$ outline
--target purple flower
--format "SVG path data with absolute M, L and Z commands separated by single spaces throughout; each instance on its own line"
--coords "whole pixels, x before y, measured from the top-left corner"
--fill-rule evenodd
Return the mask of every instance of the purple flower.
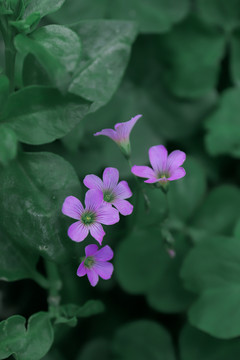
M 101 224 L 108 225 L 116 224 L 119 220 L 119 215 L 118 211 L 109 204 L 103 202 L 103 193 L 98 190 L 88 190 L 85 196 L 85 209 L 80 201 L 76 197 L 72 196 L 67 197 L 63 203 L 62 212 L 66 215 L 74 219 L 78 220 L 69 227 L 68 231 L 68 235 L 73 241 L 80 242 L 84 240 L 87 236 L 89 232 L 99 243 L 101 245 L 105 233 Z
M 147 183 L 154 183 L 159 182 L 164 184 L 166 182 L 179 179 L 185 176 L 186 173 L 184 168 L 180 167 L 184 162 L 186 158 L 186 154 L 182 151 L 176 150 L 172 152 L 168 155 L 166 148 L 162 145 L 158 145 L 150 148 L 149 151 L 149 157 L 152 168 L 145 166 L 138 166 L 134 165 L 131 170 L 134 175 L 141 177 L 149 179 L 144 181 Z
M 114 127 L 115 130 L 111 129 L 104 129 L 99 132 L 95 133 L 94 136 L 104 135 L 110 138 L 118 144 L 126 157 L 130 155 L 130 144 L 129 139 L 131 131 L 133 127 L 138 120 L 142 115 L 137 115 L 130 120 L 126 122 L 121 123 L 117 123 Z
M 85 186 L 91 189 L 95 189 L 99 190 L 103 193 L 103 197 L 104 201 L 111 204 L 115 206 L 122 215 L 130 215 L 133 210 L 133 205 L 124 199 L 130 198 L 133 195 L 126 181 L 120 181 L 118 184 L 119 178 L 119 171 L 115 168 L 108 167 L 104 170 L 103 175 L 103 181 L 97 176 L 92 174 L 85 177 L 83 181 Z
M 104 279 L 107 280 L 111 278 L 113 271 L 113 265 L 107 261 L 112 259 L 114 254 L 111 248 L 107 245 L 99 250 L 97 245 L 89 245 L 85 247 L 85 252 L 86 256 L 79 266 L 77 272 L 77 276 L 81 277 L 87 274 L 89 281 L 92 286 L 96 286 L 99 280 L 99 276 Z

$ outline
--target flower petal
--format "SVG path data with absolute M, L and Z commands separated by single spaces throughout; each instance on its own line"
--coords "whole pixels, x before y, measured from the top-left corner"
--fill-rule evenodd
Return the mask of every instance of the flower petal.
M 98 222 L 105 225 L 111 225 L 116 223 L 120 220 L 119 217 L 119 212 L 109 204 L 105 204 L 99 208 L 97 214 L 97 222 Z
M 186 172 L 184 168 L 180 167 L 176 169 L 172 171 L 173 172 L 169 175 L 172 175 L 166 180 L 169 180 L 170 181 L 179 179 L 185 176 L 186 174 Z
M 119 180 L 119 172 L 116 168 L 108 167 L 107 169 L 106 167 L 103 173 L 103 181 L 104 189 L 111 189 L 115 188 Z
M 98 261 L 107 261 L 112 259 L 114 255 L 113 250 L 107 245 L 106 245 L 100 249 L 95 255 L 95 260 Z
M 143 181 L 146 183 L 155 183 L 159 181 L 160 180 L 156 178 L 152 178 L 147 180 Z
M 91 174 L 86 176 L 85 177 L 83 181 L 83 182 L 86 187 L 90 189 L 96 189 L 101 191 L 103 187 L 103 183 L 101 179 L 97 176 L 93 174 Z
M 93 256 L 98 250 L 98 246 L 94 244 L 91 244 L 85 247 L 85 251 L 86 257 Z
M 136 123 L 138 120 L 142 115 L 137 115 L 130 120 L 126 122 L 118 123 L 114 127 L 118 135 L 119 141 L 125 141 L 129 139 L 130 134 L 133 127 Z
M 125 216 L 130 215 L 133 211 L 133 206 L 129 201 L 120 199 L 115 199 L 117 200 L 114 200 L 113 204 L 117 209 L 120 213 L 121 214 Z
M 126 181 L 122 181 L 121 180 L 114 190 L 114 194 L 115 194 L 117 198 L 122 199 L 126 199 L 131 197 L 132 195 L 132 193 L 129 187 L 127 182 Z
M 182 165 L 186 159 L 186 154 L 182 151 L 178 150 L 174 150 L 176 151 L 171 152 L 169 156 L 168 157 L 167 164 L 167 168 L 169 172 L 174 171 L 172 170 L 176 169 Z
M 102 278 L 106 280 L 110 279 L 112 275 L 114 268 L 112 264 L 113 263 L 99 261 L 94 264 L 94 269 L 97 274 Z
M 150 162 L 155 172 L 157 172 L 161 173 L 166 171 L 167 167 L 167 163 L 168 153 L 166 149 L 163 145 L 156 145 L 158 146 L 154 146 L 149 149 L 149 156 Z
M 118 140 L 118 136 L 116 131 L 112 129 L 105 129 L 101 130 L 101 131 L 94 134 L 94 136 L 96 136 L 103 135 L 108 137 L 117 142 Z
M 77 276 L 81 277 L 85 275 L 86 275 L 87 272 L 85 266 L 84 267 L 84 262 L 82 262 L 79 266 L 77 270 Z
M 65 200 L 62 207 L 62 213 L 74 219 L 79 220 L 84 209 L 82 203 L 76 197 L 72 196 L 68 196 Z
M 131 172 L 135 175 L 139 177 L 148 178 L 155 178 L 155 174 L 153 170 L 150 167 L 146 166 L 140 166 L 134 165 L 131 170 Z
M 105 233 L 101 224 L 97 223 L 90 225 L 89 228 L 91 234 L 93 238 L 95 238 L 99 243 L 101 245 L 103 238 L 105 235 Z
M 73 241 L 80 242 L 84 240 L 87 236 L 89 231 L 87 227 L 83 225 L 80 221 L 73 223 L 68 229 L 68 235 Z
M 100 190 L 92 189 L 90 190 L 88 190 L 85 196 L 85 202 L 86 210 L 89 210 L 94 212 L 100 207 L 103 202 L 103 194 Z
M 93 268 L 91 269 L 87 269 L 87 275 L 90 283 L 93 287 L 96 286 L 99 280 L 99 276 L 98 275 Z

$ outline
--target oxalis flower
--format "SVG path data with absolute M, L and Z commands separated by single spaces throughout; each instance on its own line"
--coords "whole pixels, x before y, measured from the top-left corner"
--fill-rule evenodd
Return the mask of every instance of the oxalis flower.
M 118 144 L 121 150 L 126 157 L 129 157 L 131 152 L 129 139 L 131 131 L 133 127 L 142 115 L 137 115 L 127 122 L 117 123 L 114 127 L 115 130 L 111 129 L 104 129 L 99 132 L 95 133 L 94 136 L 104 135 L 110 138 Z
M 87 236 L 89 232 L 99 243 L 101 245 L 105 233 L 101 224 L 108 225 L 116 224 L 119 220 L 119 215 L 118 211 L 109 204 L 103 202 L 103 193 L 98 190 L 88 190 L 85 196 L 85 209 L 80 201 L 76 197 L 72 196 L 67 197 L 63 203 L 62 212 L 66 215 L 74 219 L 78 220 L 69 227 L 68 231 L 68 235 L 73 241 L 80 242 L 84 240 Z
M 93 244 L 94 245 L 89 245 L 85 247 L 85 252 L 86 256 L 83 260 L 78 268 L 77 273 L 78 276 L 81 277 L 87 274 L 89 281 L 92 286 L 96 286 L 99 280 L 99 276 L 104 279 L 107 280 L 111 278 L 113 271 L 113 265 L 107 261 L 112 259 L 114 254 L 111 248 L 107 245 L 102 248 L 98 251 L 98 246 Z
M 162 145 L 158 145 L 150 148 L 149 151 L 149 157 L 152 168 L 145 166 L 140 166 L 134 165 L 131 170 L 133 174 L 139 177 L 146 178 L 145 183 L 156 183 L 165 184 L 169 181 L 177 180 L 185 176 L 186 173 L 184 168 L 180 166 L 184 163 L 186 158 L 186 154 L 182 151 L 176 150 L 172 152 L 168 155 L 167 149 Z
M 119 178 L 119 171 L 115 168 L 108 167 L 104 170 L 103 175 L 103 181 L 97 176 L 92 174 L 85 177 L 83 181 L 84 185 L 90 189 L 96 189 L 100 190 L 103 194 L 103 198 L 105 202 L 109 203 L 115 206 L 119 212 L 123 215 L 130 215 L 133 210 L 133 205 L 124 199 L 130 198 L 133 195 L 126 181 L 120 181 L 118 184 Z

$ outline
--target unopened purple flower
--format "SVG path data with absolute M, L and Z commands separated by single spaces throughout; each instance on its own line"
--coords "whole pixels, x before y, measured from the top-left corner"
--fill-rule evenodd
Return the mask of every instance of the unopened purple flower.
M 133 205 L 129 202 L 124 199 L 131 198 L 132 193 L 126 181 L 120 181 L 118 184 L 119 178 L 119 171 L 115 168 L 108 167 L 104 170 L 103 175 L 103 181 L 97 176 L 92 174 L 85 177 L 83 181 L 86 187 L 90 189 L 96 189 L 100 190 L 103 194 L 103 198 L 105 202 L 109 203 L 115 206 L 119 212 L 123 215 L 130 215 L 133 210 Z
M 149 157 L 152 168 L 147 166 L 140 166 L 134 165 L 131 170 L 133 174 L 139 177 L 146 178 L 145 183 L 154 183 L 159 182 L 164 184 L 166 182 L 179 179 L 185 176 L 186 173 L 184 168 L 180 166 L 184 163 L 186 158 L 186 154 L 182 151 L 176 150 L 172 152 L 168 155 L 167 149 L 162 145 L 158 145 L 150 148 L 149 151 Z
M 142 115 L 137 115 L 127 122 L 117 123 L 114 127 L 115 130 L 111 129 L 104 129 L 99 132 L 95 133 L 94 136 L 104 135 L 110 138 L 118 144 L 125 155 L 128 156 L 130 155 L 130 144 L 129 139 L 131 131 L 133 127 Z
M 85 247 L 85 252 L 86 256 L 79 266 L 77 272 L 77 276 L 81 277 L 87 274 L 89 281 L 92 286 L 96 286 L 99 280 L 99 275 L 103 279 L 107 280 L 111 278 L 114 269 L 112 264 L 108 261 L 112 259 L 114 254 L 111 248 L 107 245 L 102 248 L 98 251 L 98 246 L 93 244 L 94 245 L 89 245 Z
M 101 224 L 108 225 L 116 224 L 119 220 L 119 214 L 117 210 L 113 208 L 110 204 L 103 202 L 103 193 L 99 190 L 88 190 L 85 196 L 85 209 L 80 201 L 76 197 L 72 196 L 67 197 L 63 203 L 62 212 L 66 215 L 74 219 L 78 220 L 69 227 L 68 231 L 68 235 L 73 241 L 80 242 L 84 240 L 87 236 L 89 232 L 99 243 L 101 245 L 105 233 Z

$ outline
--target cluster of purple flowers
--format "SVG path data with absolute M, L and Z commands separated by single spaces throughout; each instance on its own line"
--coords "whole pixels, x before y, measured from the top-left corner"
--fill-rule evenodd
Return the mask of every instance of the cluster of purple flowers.
M 68 235 L 73 241 L 80 242 L 84 240 L 90 232 L 91 236 L 101 245 L 105 234 L 102 225 L 111 225 L 119 222 L 119 213 L 125 216 L 131 214 L 133 210 L 133 206 L 127 199 L 131 197 L 132 193 L 126 181 L 119 181 L 119 173 L 117 169 L 109 167 L 104 170 L 102 179 L 93 174 L 87 175 L 83 181 L 84 185 L 89 189 L 85 196 L 85 209 L 80 200 L 73 196 L 70 196 L 65 199 L 62 209 L 62 213 L 76 220 L 68 229 Z M 181 166 L 184 162 L 186 158 L 186 154 L 178 150 L 174 151 L 168 155 L 167 149 L 162 145 L 157 145 L 149 148 L 149 158 L 152 167 L 135 165 L 131 168 L 131 172 L 135 175 L 142 178 L 146 178 L 145 183 L 157 184 L 164 187 L 170 181 L 179 179 L 185 176 L 185 170 Z M 93 244 L 85 247 L 85 256 L 77 271 L 78 276 L 82 276 L 87 275 L 92 287 L 98 283 L 99 276 L 104 279 L 110 279 L 113 272 L 113 265 L 109 262 L 113 257 L 113 250 L 107 245 L 98 250 L 98 246 Z M 104 135 L 112 139 L 120 148 L 126 158 L 129 158 L 131 150 L 129 137 L 133 127 L 142 115 L 137 115 L 127 122 L 115 124 L 115 129 L 105 129 L 93 135 Z

